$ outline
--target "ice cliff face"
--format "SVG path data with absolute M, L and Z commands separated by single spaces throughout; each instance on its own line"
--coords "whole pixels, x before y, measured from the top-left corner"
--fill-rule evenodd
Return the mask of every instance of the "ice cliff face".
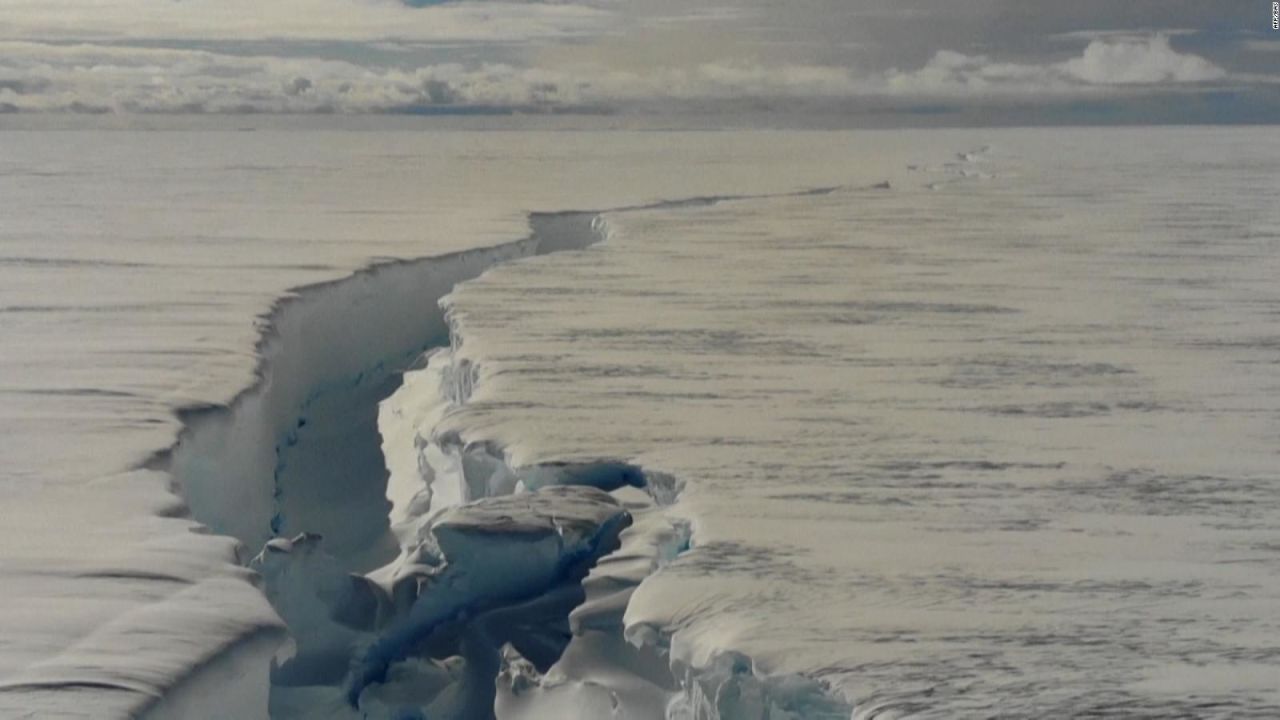
M 501 443 L 486 440 L 485 428 L 454 420 L 492 373 L 473 361 L 466 336 L 446 297 L 452 337 L 448 349 L 426 354 L 418 369 L 406 374 L 402 387 L 382 404 L 380 423 L 390 480 L 393 526 L 404 552 L 393 568 L 377 573 L 395 598 L 414 595 L 401 589 L 404 570 L 440 565 L 440 527 L 459 506 L 508 517 L 499 498 L 551 497 L 551 507 L 563 502 L 566 488 L 588 489 L 626 508 L 627 520 L 609 531 L 611 553 L 591 553 L 593 567 L 584 579 L 575 573 L 571 597 L 557 602 L 560 615 L 543 617 L 541 651 L 512 638 L 502 655 L 494 710 L 500 718 L 676 718 L 694 720 L 752 720 L 767 718 L 848 718 L 852 709 L 819 682 L 790 675 L 765 673 L 741 652 L 718 652 L 704 662 L 673 655 L 665 629 L 642 623 L 625 622 L 633 594 L 651 576 L 692 546 L 693 526 L 680 513 L 677 502 L 684 483 L 669 475 L 616 460 L 579 457 L 568 460 L 513 463 Z M 367 681 L 391 676 L 384 663 L 389 654 L 375 647 L 373 672 L 364 672 Z M 438 601 L 416 605 L 410 616 L 425 608 L 425 628 L 439 621 Z M 508 536 L 498 544 L 519 557 L 526 555 Z M 558 628 L 555 642 L 546 642 L 547 626 Z M 520 625 L 517 615 L 507 612 L 506 625 Z M 403 632 L 396 632 L 393 647 L 404 647 Z M 521 586 L 537 588 L 543 581 L 521 580 Z M 683 202 L 680 206 L 714 204 L 714 200 Z M 503 573 L 506 561 L 491 565 Z
M 533 215 L 531 236 L 505 245 L 419 261 L 386 263 L 342 281 L 307 288 L 280 303 L 266 322 L 257 383 L 225 409 L 194 409 L 184 413 L 185 429 L 177 447 L 151 464 L 171 471 L 196 520 L 251 547 L 264 547 L 251 564 L 265 576 L 267 595 L 292 632 L 295 655 L 274 674 L 282 687 L 346 681 L 353 700 L 375 679 L 385 686 L 389 666 L 414 654 L 408 647 L 456 616 L 496 611 L 502 602 L 535 602 L 537 594 L 565 595 L 558 585 L 573 584 L 596 557 L 608 550 L 629 516 L 620 508 L 583 515 L 575 522 L 528 504 L 525 520 L 509 527 L 511 543 L 538 552 L 544 563 L 501 586 L 483 586 L 474 562 L 493 563 L 503 521 L 496 519 L 485 535 L 485 514 L 460 510 L 441 524 L 414 528 L 436 551 L 430 568 L 421 553 L 403 553 L 391 531 L 385 467 L 377 424 L 378 402 L 397 386 L 401 373 L 424 349 L 449 342 L 439 299 L 457 283 L 505 260 L 584 246 L 599 238 L 591 213 Z M 384 588 L 359 574 L 385 565 L 398 557 L 395 582 Z M 431 604 L 416 605 L 417 585 L 428 580 L 442 591 L 430 594 Z M 481 661 L 473 637 L 469 677 L 476 678 Z M 354 661 L 361 667 L 347 682 L 347 666 Z M 263 658 L 274 652 L 274 642 L 258 649 Z
M 383 403 L 380 419 L 391 482 L 393 528 L 402 545 L 401 558 L 376 574 L 394 605 L 410 604 L 408 612 L 363 653 L 346 699 L 367 712 L 385 692 L 403 698 L 410 687 L 431 685 L 404 673 L 414 662 L 408 648 L 432 637 L 448 636 L 459 622 L 474 629 L 459 632 L 459 645 L 436 651 L 453 657 L 459 682 L 429 699 L 418 697 L 423 716 L 580 719 L 664 717 L 693 720 L 753 720 L 767 718 L 848 718 L 852 709 L 831 695 L 822 683 L 793 676 L 765 676 L 742 653 L 718 653 L 708 663 L 693 664 L 671 655 L 668 638 L 658 627 L 624 622 L 631 598 L 643 582 L 691 546 L 693 530 L 676 505 L 683 484 L 674 477 L 619 461 L 587 459 L 513 466 L 499 444 L 466 441 L 469 429 L 445 421 L 483 384 L 484 370 L 463 357 L 464 336 L 454 331 L 449 349 L 429 354 L 423 368 L 406 374 L 404 385 Z M 558 540 L 550 547 L 524 534 L 547 526 L 537 509 L 554 514 Z M 450 561 L 482 568 L 476 578 L 467 569 L 449 572 Z M 452 534 L 461 517 L 467 541 L 459 547 Z M 562 523 L 582 524 L 584 509 L 596 515 L 577 532 Z M 473 539 L 478 532 L 487 540 L 483 546 Z M 459 586 L 479 595 L 459 595 Z
M 507 650 L 545 669 L 560 655 L 568 635 L 567 614 L 581 599 L 580 581 L 601 556 L 616 548 L 618 533 L 631 522 L 629 513 L 607 494 L 594 488 L 558 487 L 459 506 L 440 513 L 418 537 L 413 552 L 386 572 L 386 585 L 335 571 L 334 559 L 324 555 L 315 536 L 301 536 L 294 541 L 273 541 L 253 564 L 265 576 L 268 595 L 296 634 L 294 653 L 274 672 L 273 716 L 314 717 L 316 698 L 326 699 L 329 713 L 365 717 L 419 712 L 428 717 L 492 717 L 496 678 Z
M 534 236 L 506 245 L 458 253 L 447 257 L 375 266 L 344 281 L 308 288 L 280 302 L 269 319 L 260 349 L 259 381 L 225 409 L 191 410 L 184 416 L 187 428 L 168 462 L 194 517 L 216 532 L 231 535 L 253 549 L 272 537 L 306 531 L 325 535 L 330 551 L 346 559 L 354 569 L 374 567 L 395 548 L 387 534 L 386 503 L 379 478 L 384 472 L 376 426 L 376 403 L 393 388 L 398 371 L 426 348 L 447 342 L 447 330 L 436 302 L 458 282 L 477 275 L 494 263 L 537 253 L 538 241 Z

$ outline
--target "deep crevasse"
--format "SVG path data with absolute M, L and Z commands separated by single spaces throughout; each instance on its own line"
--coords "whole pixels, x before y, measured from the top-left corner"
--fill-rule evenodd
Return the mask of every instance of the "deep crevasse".
M 177 445 L 148 462 L 147 467 L 169 473 L 194 518 L 210 529 L 240 541 L 242 562 L 274 534 L 301 532 L 324 533 L 342 571 L 373 568 L 394 556 L 396 546 L 387 529 L 385 474 L 376 427 L 376 403 L 397 384 L 398 375 L 424 348 L 447 342 L 447 329 L 437 301 L 459 281 L 477 276 L 492 264 L 592 241 L 589 214 L 534 213 L 530 217 L 531 235 L 507 244 L 417 260 L 382 263 L 343 279 L 302 288 L 278 302 L 262 323 L 257 381 L 226 407 L 193 408 L 180 414 L 185 425 Z M 149 716 L 220 717 L 228 697 L 246 695 L 265 717 L 265 668 L 279 641 L 279 621 L 262 616 L 244 621 L 255 633 L 224 648 L 211 648 L 208 660 L 185 671 L 179 684 L 150 703 Z M 191 704 L 204 694 L 182 689 L 208 686 L 217 675 L 221 698 L 208 713 Z M 237 717 L 254 717 L 246 708 Z
M 849 712 L 813 682 L 756 678 L 748 658 L 728 652 L 697 670 L 666 660 L 663 633 L 648 627 L 623 628 L 623 616 L 633 589 L 689 543 L 690 524 L 654 510 L 675 500 L 675 480 L 611 459 L 512 468 L 499 447 L 467 444 L 458 432 L 435 432 L 450 408 L 467 402 L 480 372 L 455 353 L 463 337 L 447 331 L 438 300 L 452 285 L 504 260 L 587 246 L 605 230 L 594 212 L 532 215 L 533 236 L 511 244 L 442 258 L 380 266 L 338 283 L 308 289 L 279 305 L 263 338 L 260 382 L 227 409 L 191 412 L 186 433 L 169 460 L 197 519 L 253 548 L 274 536 L 251 564 L 265 575 L 266 592 L 295 637 L 273 672 L 271 711 L 277 717 L 482 717 L 495 711 L 502 717 L 620 717 L 727 718 L 786 717 L 787 708 L 829 706 L 838 718 Z M 397 387 L 402 367 L 420 364 L 377 413 L 378 403 Z M 416 356 L 449 337 L 450 349 Z M 679 204 L 717 202 L 713 197 Z
M 372 537 L 367 525 L 386 530 L 385 508 L 378 522 L 362 522 L 358 512 L 372 503 L 342 503 L 342 499 L 369 496 L 368 486 L 384 487 L 382 468 L 354 461 L 353 445 L 368 456 L 371 449 L 353 444 L 351 427 L 370 414 L 390 363 L 382 362 L 348 380 L 327 381 L 306 395 L 301 407 L 322 411 L 304 414 L 275 445 L 272 531 L 301 530 L 291 541 L 277 536 L 251 564 L 264 574 L 267 593 L 296 638 L 273 677 L 272 715 L 314 717 L 411 716 L 416 712 L 452 717 L 481 717 L 493 711 L 495 677 L 514 649 L 531 668 L 546 670 L 558 659 L 570 635 L 567 613 L 584 599 L 579 580 L 597 559 L 617 546 L 617 534 L 631 523 L 631 513 L 605 491 L 648 484 L 636 468 L 616 462 L 547 466 L 512 470 L 492 448 L 464 448 L 454 436 L 425 442 L 415 433 L 415 458 L 410 479 L 396 472 L 385 492 L 393 501 L 390 515 L 401 549 L 399 558 L 366 576 L 349 573 L 368 560 L 368 550 L 343 541 L 358 533 Z M 453 354 L 443 351 L 420 373 L 435 382 L 408 382 L 396 397 L 426 386 L 426 415 L 439 418 L 450 404 L 465 403 L 475 376 L 472 367 L 441 363 Z M 564 214 L 534 222 L 539 252 L 582 246 L 597 232 L 589 214 Z M 336 543 L 310 528 L 332 518 L 347 530 Z M 331 438 L 325 446 L 306 442 L 310 432 Z M 405 482 L 422 486 L 405 500 Z M 423 433 L 421 416 L 407 428 Z M 395 468 L 398 453 L 389 451 L 387 465 Z M 395 429 L 381 428 L 394 446 Z M 294 467 L 309 468 L 291 482 Z

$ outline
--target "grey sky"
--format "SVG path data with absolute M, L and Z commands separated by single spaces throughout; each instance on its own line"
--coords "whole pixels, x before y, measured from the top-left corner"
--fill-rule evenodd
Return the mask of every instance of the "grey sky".
M 0 111 L 151 112 L 342 112 L 351 113 L 553 111 L 644 113 L 755 111 L 785 116 L 932 118 L 931 122 L 989 122 L 1280 121 L 1280 32 L 1271 31 L 1269 0 L 769 0 L 583 0 L 579 2 L 401 2 L 397 0 L 121 0 L 8 0 L 0 21 Z

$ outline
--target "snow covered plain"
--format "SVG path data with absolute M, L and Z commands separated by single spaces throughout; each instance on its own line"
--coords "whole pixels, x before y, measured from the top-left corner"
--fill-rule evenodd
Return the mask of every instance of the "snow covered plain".
M 560 717 L 650 717 L 621 667 L 597 628 L 669 657 L 673 717 L 1274 717 L 1280 714 L 1280 375 L 1280 209 L 1280 143 L 1262 131 L 1149 131 L 993 132 L 990 147 L 917 171 L 888 190 L 872 189 L 605 215 L 610 240 L 586 251 L 503 266 L 456 291 L 449 302 L 457 363 L 470 368 L 474 389 L 434 432 L 469 447 L 502 447 L 510 467 L 611 458 L 675 478 L 683 490 L 659 515 L 692 530 L 688 548 L 639 585 L 614 629 L 584 605 L 566 659 L 536 687 L 516 686 L 510 706 L 601 694 L 599 708 Z M 614 591 L 627 572 L 606 558 L 587 581 L 587 596 Z M 622 535 L 622 557 L 642 555 L 647 529 L 638 523 Z M 834 700 L 826 702 L 796 675 L 824 680 Z
M 6 133 L 0 168 L 0 394 L 0 523 L 0 714 L 18 716 L 265 717 L 423 717 L 474 716 L 496 701 L 499 717 L 949 717 L 1101 715 L 1275 716 L 1280 682 L 1276 388 L 1280 145 L 1262 129 L 855 133 Z M 623 208 L 694 197 L 764 194 L 771 198 L 534 216 L 527 212 Z M 436 303 L 453 285 L 497 265 L 450 297 L 448 325 Z

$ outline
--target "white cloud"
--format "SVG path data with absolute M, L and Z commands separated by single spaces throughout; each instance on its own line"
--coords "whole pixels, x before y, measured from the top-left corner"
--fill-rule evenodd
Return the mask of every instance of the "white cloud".
M 936 52 L 930 61 L 920 69 L 910 72 L 888 71 L 886 78 L 886 88 L 891 94 L 906 95 L 966 95 L 1000 93 L 1022 93 L 1032 86 L 1044 91 L 1061 89 L 1061 78 L 1055 78 L 1045 66 L 1002 63 L 996 63 L 984 55 L 969 55 L 947 50 Z
M 191 49 L 164 49 L 85 43 L 71 45 L 27 42 L 0 42 L 0 109 L 31 111 L 180 112 L 331 112 L 356 113 L 487 107 L 534 109 L 659 105 L 665 101 L 719 101 L 753 97 L 779 101 L 840 100 L 869 96 L 972 98 L 1114 93 L 1128 86 L 1200 83 L 1225 78 L 1225 72 L 1200 57 L 1175 52 L 1164 37 L 1095 39 L 1078 58 L 1055 64 L 999 63 L 986 56 L 940 51 L 925 66 L 910 72 L 859 74 L 843 67 L 717 60 L 642 68 L 585 62 L 544 67 L 494 63 L 442 63 L 413 68 L 364 65 L 350 61 L 302 57 L 246 56 Z
M 1162 34 L 1143 38 L 1098 39 L 1090 43 L 1081 57 L 1063 63 L 1060 67 L 1068 75 L 1083 82 L 1103 85 L 1165 83 L 1194 83 L 1218 80 L 1227 76 L 1225 71 L 1202 57 L 1190 54 L 1179 53 L 1172 48 L 1168 36 Z
M 1060 63 L 1044 64 L 995 63 L 986 55 L 970 55 L 949 51 L 940 51 L 922 68 L 909 72 L 889 71 L 886 80 L 888 90 L 895 94 L 944 95 L 1051 94 L 1096 92 L 1117 86 L 1203 83 L 1226 79 L 1227 72 L 1200 56 L 1178 52 L 1172 48 L 1168 35 L 1158 34 L 1139 37 L 1130 35 L 1110 35 L 1093 39 L 1080 56 Z
M 204 51 L 82 45 L 54 46 L 35 43 L 0 43 L 0 102 L 12 108 L 31 111 L 92 110 L 119 112 L 379 112 L 416 106 L 573 104 L 572 86 L 561 89 L 562 78 L 534 69 L 522 69 L 500 64 L 466 67 L 456 64 L 442 64 L 411 70 L 371 68 L 343 61 L 296 58 L 234 56 Z
M 536 109 L 615 104 L 652 99 L 721 99 L 747 96 L 802 97 L 848 96 L 858 88 L 849 72 L 842 68 L 788 65 L 769 67 L 745 63 L 705 63 L 692 67 L 669 67 L 643 73 L 587 65 L 555 70 L 498 63 L 470 65 L 444 63 L 409 69 L 364 66 L 345 61 L 265 56 L 249 57 L 198 50 L 158 49 L 87 44 L 67 45 L 0 41 L 0 106 L 27 111 L 92 110 L 119 112 L 380 112 L 415 109 L 497 106 Z

